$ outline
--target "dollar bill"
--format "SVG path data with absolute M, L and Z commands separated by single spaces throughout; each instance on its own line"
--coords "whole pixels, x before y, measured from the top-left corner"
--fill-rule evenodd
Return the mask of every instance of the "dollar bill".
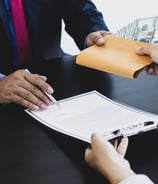
M 117 36 L 119 36 L 125 38 L 131 39 L 133 40 L 146 42 L 151 43 L 158 43 L 158 17 L 146 17 L 144 18 L 136 19 L 132 22 L 124 26 L 118 30 L 115 34 Z

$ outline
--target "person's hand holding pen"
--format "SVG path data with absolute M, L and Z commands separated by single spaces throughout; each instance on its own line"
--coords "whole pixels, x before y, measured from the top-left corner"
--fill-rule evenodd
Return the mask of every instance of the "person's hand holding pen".
M 52 87 L 46 82 L 47 78 L 44 76 L 37 74 L 33 74 L 25 70 L 18 70 L 13 73 L 5 77 L 0 79 L 0 102 L 5 104 L 8 103 L 16 103 L 21 105 L 31 110 L 37 110 L 41 109 L 42 110 L 46 109 L 49 105 L 53 104 L 52 100 L 43 92 L 43 90 L 49 94 L 52 94 L 54 91 Z

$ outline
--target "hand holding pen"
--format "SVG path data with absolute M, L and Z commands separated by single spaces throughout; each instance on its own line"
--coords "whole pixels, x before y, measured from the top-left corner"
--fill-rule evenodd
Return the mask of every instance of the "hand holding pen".
M 15 103 L 20 105 L 28 109 L 33 110 L 42 110 L 47 109 L 49 105 L 56 104 L 57 104 L 57 102 L 50 99 L 45 93 L 48 93 L 49 95 L 53 93 L 53 88 L 46 82 L 47 78 L 48 77 L 37 74 L 33 74 L 26 70 L 20 69 L 0 79 L 0 87 L 1 91 L 0 96 L 0 103 L 3 104 Z
M 60 108 L 60 106 L 58 102 L 57 103 L 56 99 L 50 94 L 53 93 L 53 89 L 47 84 L 48 85 L 44 88 L 41 88 L 37 86 L 42 93 L 46 96 L 48 100 L 47 99 L 46 105 L 49 105 L 53 103 L 53 104 L 57 105 L 58 108 Z M 31 72 L 27 69 L 24 70 L 29 74 L 31 74 Z M 43 78 L 43 79 L 45 83 L 46 78 L 43 76 L 40 77 Z M 38 109 L 45 109 L 45 105 L 43 105 L 42 108 L 38 107 L 40 108 Z M 35 75 L 37 74 L 33 74 L 31 75 Z

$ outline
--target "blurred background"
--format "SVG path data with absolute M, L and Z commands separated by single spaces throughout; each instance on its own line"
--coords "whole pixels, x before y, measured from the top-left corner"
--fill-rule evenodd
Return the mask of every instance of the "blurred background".
M 118 0 L 92 0 L 100 11 L 101 11 L 104 17 L 105 21 L 109 28 L 111 32 L 115 32 L 132 21 L 137 18 L 142 18 L 147 17 L 158 16 L 157 0 L 141 1 L 143 0 L 138 1 Z M 78 53 L 79 53 L 79 51 L 74 42 L 71 38 L 64 30 L 64 24 L 63 22 L 62 41 L 62 47 L 66 52 L 71 54 L 74 55 Z

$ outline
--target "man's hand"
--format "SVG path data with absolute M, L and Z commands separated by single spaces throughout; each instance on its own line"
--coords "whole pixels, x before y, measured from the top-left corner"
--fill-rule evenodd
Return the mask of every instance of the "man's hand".
M 88 147 L 85 152 L 85 159 L 88 164 L 93 168 L 94 168 L 99 171 L 102 175 L 110 181 L 110 183 L 115 184 L 120 182 L 126 178 L 130 176 L 135 174 L 131 169 L 128 161 L 124 159 L 124 155 L 125 155 L 128 143 L 128 139 L 126 138 L 122 139 L 119 145 L 118 146 L 116 142 L 113 147 L 113 145 L 110 142 L 106 141 L 104 137 L 99 135 L 95 133 L 95 134 L 92 135 L 91 140 L 91 147 Z
M 158 75 L 158 44 L 154 44 L 150 46 L 146 46 L 142 47 L 136 49 L 136 53 L 140 55 L 149 55 L 152 59 L 154 63 L 148 67 L 147 66 L 146 72 L 150 75 Z
M 32 110 L 36 110 L 40 109 L 42 110 L 46 109 L 48 105 L 52 104 L 52 103 L 48 98 L 42 91 L 42 89 L 46 91 L 50 94 L 52 94 L 53 90 L 51 86 L 47 83 L 46 84 L 47 77 L 36 74 L 33 74 L 29 73 L 24 70 L 17 70 L 17 71 L 5 77 L 0 79 L 0 103 L 6 104 L 7 103 L 16 103 L 21 105 L 27 108 Z
M 94 44 L 99 45 L 104 45 L 105 41 L 105 38 L 103 38 L 107 35 L 113 34 L 112 33 L 105 31 L 96 31 L 98 32 L 93 32 L 88 35 L 86 41 L 86 46 L 88 47 L 94 45 Z

